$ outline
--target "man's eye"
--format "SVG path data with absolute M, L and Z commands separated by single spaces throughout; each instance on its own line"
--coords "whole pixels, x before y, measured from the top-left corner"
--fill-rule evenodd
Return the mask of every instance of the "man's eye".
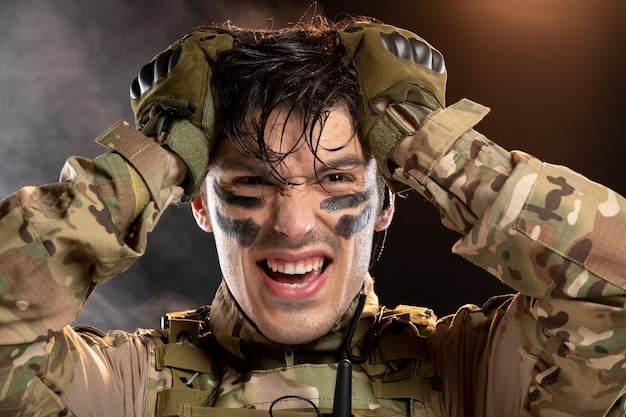
M 333 173 L 326 176 L 327 181 L 332 182 L 345 182 L 350 180 L 350 178 L 348 175 L 341 173 Z

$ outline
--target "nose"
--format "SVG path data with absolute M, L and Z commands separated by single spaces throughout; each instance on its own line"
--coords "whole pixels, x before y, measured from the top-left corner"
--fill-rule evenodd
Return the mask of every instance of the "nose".
M 315 207 L 307 197 L 307 193 L 297 189 L 297 187 L 293 187 L 288 191 L 279 196 L 275 213 L 274 230 L 288 238 L 295 240 L 299 239 L 305 236 L 314 229 L 316 220 Z

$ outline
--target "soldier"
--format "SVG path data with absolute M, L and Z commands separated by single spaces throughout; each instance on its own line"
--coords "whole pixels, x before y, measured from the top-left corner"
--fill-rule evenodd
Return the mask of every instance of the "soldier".
M 195 416 L 349 415 L 476 416 L 624 416 L 626 317 L 624 311 L 626 201 L 616 193 L 565 168 L 548 164 L 522 152 L 507 152 L 473 129 L 489 109 L 466 99 L 445 107 L 446 68 L 440 52 L 412 32 L 373 21 L 353 20 L 333 24 L 322 18 L 282 30 L 249 30 L 229 26 L 199 28 L 177 41 L 142 69 L 130 89 L 137 130 L 121 121 L 96 139 L 110 151 L 94 159 L 70 157 L 57 184 L 23 188 L 0 203 L 0 324 L 0 408 L 2 415 Z M 147 236 L 169 204 L 189 202 L 199 227 L 214 235 L 224 279 L 210 307 L 165 315 L 163 330 L 113 331 L 69 327 L 92 289 L 129 267 L 145 251 Z M 518 294 L 491 299 L 482 307 L 466 305 L 453 316 L 438 319 L 426 308 L 402 306 L 390 310 L 379 305 L 368 269 L 378 250 L 375 236 L 391 224 L 395 192 L 416 189 L 439 209 L 444 225 L 462 234 L 453 250 L 509 284 Z

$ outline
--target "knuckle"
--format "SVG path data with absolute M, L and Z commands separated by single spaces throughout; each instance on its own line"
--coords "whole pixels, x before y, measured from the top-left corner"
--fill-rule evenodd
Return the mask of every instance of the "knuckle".
M 142 67 L 138 75 L 131 84 L 130 94 L 132 99 L 137 99 L 152 88 L 152 87 L 157 81 L 166 76 L 175 68 L 181 56 L 182 48 L 179 47 L 175 49 L 169 49 L 163 52 L 150 62 Z
M 390 53 L 399 58 L 408 60 L 441 74 L 445 71 L 445 65 L 443 55 L 438 51 L 422 40 L 417 38 L 408 38 L 399 32 L 395 31 L 390 33 L 380 33 L 381 42 Z

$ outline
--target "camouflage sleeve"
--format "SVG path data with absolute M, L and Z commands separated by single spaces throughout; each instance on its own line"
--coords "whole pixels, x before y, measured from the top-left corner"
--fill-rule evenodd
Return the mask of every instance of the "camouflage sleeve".
M 395 171 L 394 178 L 416 189 L 437 206 L 445 225 L 464 234 L 452 250 L 487 270 L 520 293 L 501 317 L 502 308 L 487 310 L 470 307 L 462 309 L 456 318 L 443 321 L 438 329 L 445 353 L 455 362 L 454 369 L 475 383 L 482 382 L 487 386 L 478 398 L 497 402 L 494 393 L 507 394 L 510 401 L 521 406 L 524 415 L 603 416 L 624 393 L 626 380 L 626 315 L 624 311 L 626 282 L 626 200 L 615 192 L 564 167 L 548 164 L 522 152 L 507 152 L 471 128 L 488 112 L 486 108 L 467 100 L 458 103 L 432 115 L 411 139 L 406 163 Z M 475 332 L 487 332 L 479 355 L 472 358 L 472 366 L 464 362 L 463 343 L 470 343 L 467 328 Z M 503 342 L 502 335 L 515 342 L 514 348 Z
M 0 411 L 38 400 L 36 392 L 64 393 L 79 362 L 76 339 L 67 326 L 75 317 L 94 287 L 128 268 L 145 250 L 147 233 L 152 230 L 164 208 L 182 194 L 180 187 L 164 187 L 168 167 L 165 151 L 125 123 L 121 122 L 104 132 L 98 140 L 106 144 L 125 142 L 138 145 L 132 159 L 115 152 L 106 153 L 92 160 L 76 157 L 70 158 L 63 169 L 60 182 L 37 187 L 26 187 L 0 202 L 0 344 Z M 99 369 L 96 362 L 92 369 Z

